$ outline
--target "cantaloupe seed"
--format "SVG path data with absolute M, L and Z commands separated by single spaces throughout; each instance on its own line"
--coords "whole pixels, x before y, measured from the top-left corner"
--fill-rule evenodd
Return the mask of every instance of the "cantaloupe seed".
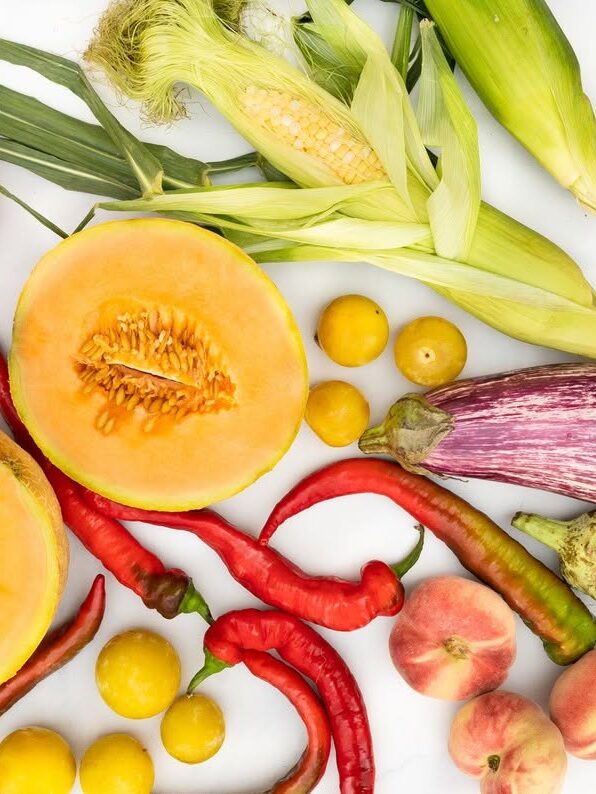
M 95 427 L 107 435 L 123 421 L 135 415 L 140 415 L 144 431 L 151 432 L 160 420 L 180 421 L 190 414 L 215 413 L 233 408 L 236 385 L 214 343 L 203 328 L 180 312 L 167 307 L 154 307 L 133 312 L 104 312 L 101 324 L 86 335 L 75 364 L 85 394 L 99 394 L 105 398 L 104 406 L 98 411 Z

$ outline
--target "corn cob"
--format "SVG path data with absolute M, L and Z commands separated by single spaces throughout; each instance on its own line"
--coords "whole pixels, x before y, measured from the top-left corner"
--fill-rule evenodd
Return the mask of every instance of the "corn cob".
M 293 97 L 289 93 L 261 88 L 251 85 L 241 95 L 241 101 L 248 115 L 254 119 L 255 124 L 275 135 L 289 146 L 325 164 L 338 180 L 346 184 L 354 184 L 386 179 L 386 174 L 376 154 L 361 136 L 352 135 L 329 115 L 322 112 L 314 105 Z

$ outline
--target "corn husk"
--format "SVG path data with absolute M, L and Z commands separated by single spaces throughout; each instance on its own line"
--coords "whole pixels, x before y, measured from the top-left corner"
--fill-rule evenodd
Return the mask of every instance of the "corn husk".
M 168 122 L 185 112 L 176 84 L 183 81 L 201 90 L 226 117 L 233 118 L 235 127 L 258 150 L 264 152 L 271 163 L 300 186 L 319 187 L 342 183 L 341 177 L 322 159 L 280 137 L 279 131 L 263 120 L 261 108 L 275 99 L 307 106 L 325 122 L 345 131 L 347 138 L 358 140 L 366 149 L 366 138 L 344 104 L 329 95 L 298 70 L 267 50 L 222 26 L 207 0 L 139 0 L 130 3 L 125 0 L 112 6 L 101 21 L 98 35 L 88 48 L 87 59 L 105 69 L 115 85 L 128 95 L 144 103 L 150 118 Z
M 583 89 L 580 67 L 573 49 L 544 0 L 429 0 L 426 4 L 456 60 L 483 101 L 494 115 L 564 187 L 571 191 L 584 206 L 596 211 L 596 122 L 591 104 Z

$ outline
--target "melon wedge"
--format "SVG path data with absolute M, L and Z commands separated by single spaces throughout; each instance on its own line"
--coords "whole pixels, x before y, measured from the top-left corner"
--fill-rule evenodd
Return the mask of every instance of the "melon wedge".
M 20 416 L 46 456 L 73 479 L 103 495 L 128 505 L 161 510 L 200 508 L 237 493 L 273 467 L 290 446 L 303 418 L 308 387 L 307 367 L 301 337 L 286 302 L 272 281 L 243 251 L 217 235 L 185 222 L 162 219 L 138 219 L 105 223 L 72 236 L 43 257 L 28 280 L 17 308 L 9 363 L 13 397 Z
M 32 654 L 50 627 L 64 587 L 68 565 L 68 545 L 59 506 L 51 487 L 36 462 L 4 433 L 0 432 L 0 684 L 13 676 Z

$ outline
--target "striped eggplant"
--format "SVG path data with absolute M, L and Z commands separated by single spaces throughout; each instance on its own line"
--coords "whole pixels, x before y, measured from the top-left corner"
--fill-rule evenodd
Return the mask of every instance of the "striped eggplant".
M 389 454 L 410 471 L 493 480 L 541 489 L 596 503 L 596 364 L 570 363 L 543 366 L 475 379 L 462 380 L 421 395 L 408 393 L 394 404 L 382 424 L 366 431 L 360 439 L 360 448 L 364 453 Z

